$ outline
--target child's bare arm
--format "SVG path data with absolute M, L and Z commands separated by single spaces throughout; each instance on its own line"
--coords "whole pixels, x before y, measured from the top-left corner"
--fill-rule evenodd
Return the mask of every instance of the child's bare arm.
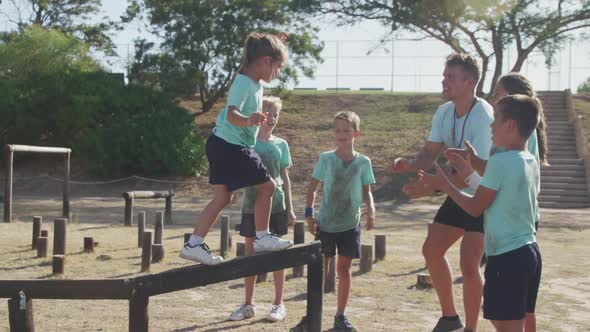
M 375 217 L 375 210 L 374 201 L 371 189 L 371 185 L 364 185 L 363 188 L 363 200 L 366 205 L 366 208 L 363 214 L 365 214 L 367 218 L 367 222 L 366 229 L 369 230 L 373 229 L 374 225 Z
M 293 209 L 291 190 L 291 185 L 290 181 L 288 168 L 282 168 L 281 171 L 281 177 L 283 181 L 283 186 L 285 197 L 285 203 L 287 211 L 289 223 L 289 226 L 293 226 L 296 220 L 296 216 Z
M 244 116 L 238 108 L 234 106 L 228 106 L 227 117 L 228 122 L 235 126 L 242 127 L 250 127 L 255 125 L 259 125 L 265 121 L 265 115 L 259 112 L 252 113 L 250 116 Z
M 306 208 L 313 208 L 317 189 L 319 188 L 320 181 L 312 178 L 307 191 L 306 198 Z M 317 223 L 314 216 L 306 216 L 307 223 L 309 232 L 315 235 L 317 230 Z

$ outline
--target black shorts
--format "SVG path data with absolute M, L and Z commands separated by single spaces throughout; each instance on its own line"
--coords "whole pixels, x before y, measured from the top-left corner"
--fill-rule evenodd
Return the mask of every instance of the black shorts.
M 477 232 L 484 233 L 483 221 L 484 219 L 483 214 L 478 217 L 473 217 L 466 212 L 456 203 L 448 196 L 439 209 L 434 219 L 434 223 L 438 223 L 463 229 L 466 232 Z
M 542 266 L 541 255 L 537 243 L 533 243 L 503 254 L 494 256 L 488 256 L 485 272 L 485 283 L 483 292 L 484 302 L 483 306 L 484 318 L 491 320 L 519 320 L 524 318 L 526 313 L 534 313 L 541 276 Z
M 360 225 L 358 225 L 354 228 L 346 231 L 333 233 L 320 231 L 318 238 L 321 242 L 321 251 L 324 256 L 329 257 L 334 257 L 336 254 L 336 248 L 338 251 L 338 255 L 353 258 L 360 258 L 361 245 L 360 238 Z
M 253 149 L 229 143 L 213 134 L 211 134 L 208 139 L 206 145 L 206 153 L 209 164 L 209 183 L 213 185 L 226 185 L 229 191 L 233 191 L 245 187 L 257 185 L 269 181 L 271 177 L 266 169 L 257 153 Z
M 281 211 L 283 212 L 273 213 L 270 216 L 269 231 L 274 234 L 278 236 L 286 235 L 288 232 L 288 216 L 287 211 Z M 242 214 L 242 217 L 240 227 L 240 235 L 246 237 L 254 238 L 256 230 L 255 227 L 255 214 Z

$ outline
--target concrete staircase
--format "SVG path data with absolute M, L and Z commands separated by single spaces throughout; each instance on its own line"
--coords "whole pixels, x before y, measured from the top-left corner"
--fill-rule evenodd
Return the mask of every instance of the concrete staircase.
M 590 207 L 590 201 L 586 179 L 584 163 L 577 153 L 574 125 L 568 119 L 568 113 L 566 107 L 566 94 L 562 91 L 544 91 L 538 93 L 543 104 L 547 125 L 547 132 L 549 147 L 548 160 L 551 166 L 542 166 L 541 171 L 541 191 L 538 199 L 540 207 L 547 208 L 583 208 Z

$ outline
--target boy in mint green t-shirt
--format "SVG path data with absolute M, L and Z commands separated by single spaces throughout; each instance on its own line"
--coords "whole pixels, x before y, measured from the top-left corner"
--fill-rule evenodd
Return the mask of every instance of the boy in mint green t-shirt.
M 420 171 L 419 176 L 430 185 L 449 194 L 466 212 L 474 216 L 484 214 L 484 246 L 488 261 L 485 272 L 484 299 L 484 318 L 491 320 L 498 331 L 523 330 L 525 314 L 534 312 L 541 274 L 542 262 L 535 236 L 536 206 L 535 204 L 539 190 L 539 166 L 535 157 L 526 148 L 528 138 L 535 129 L 539 121 L 540 105 L 536 99 L 522 95 L 511 95 L 501 99 L 496 109 L 496 116 L 492 126 L 493 144 L 499 149 L 489 160 L 481 183 L 473 196 L 461 192 L 450 183 L 440 168 L 436 164 L 436 176 Z
M 278 121 L 282 103 L 279 97 L 264 96 L 262 110 L 266 118 L 265 122 L 260 126 L 254 150 L 260 157 L 269 174 L 276 184 L 276 188 L 272 200 L 269 228 L 272 236 L 279 237 L 288 233 L 288 227 L 294 224 L 296 217 L 293 211 L 291 196 L 291 187 L 288 170 L 292 163 L 288 144 L 286 140 L 273 135 L 273 131 Z M 256 233 L 255 224 L 255 204 L 257 193 L 256 186 L 245 187 L 242 204 L 242 218 L 240 226 L 240 235 L 245 236 L 246 254 L 251 255 L 254 251 L 254 241 Z M 269 322 L 277 322 L 285 319 L 286 312 L 283 300 L 284 270 L 273 271 L 275 291 L 275 299 L 266 318 Z M 245 303 L 229 316 L 229 320 L 237 321 L 253 317 L 256 313 L 253 299 L 256 276 L 245 277 Z
M 333 130 L 337 145 L 336 150 L 322 153 L 313 173 L 306 199 L 306 208 L 305 215 L 309 231 L 320 239 L 322 243 L 322 252 L 324 256 L 324 267 L 325 277 L 329 272 L 330 260 L 334 258 L 337 249 L 338 257 L 336 270 L 338 274 L 337 312 L 334 323 L 334 329 L 338 331 L 353 331 L 353 327 L 346 317 L 345 312 L 351 287 L 351 270 L 352 259 L 360 257 L 360 223 L 361 213 L 360 208 L 364 200 L 367 206 L 366 214 L 367 218 L 367 230 L 373 229 L 375 211 L 371 187 L 375 182 L 370 159 L 354 150 L 354 140 L 360 136 L 360 120 L 357 114 L 348 111 L 337 113 L 334 118 L 334 126 Z M 323 184 L 322 198 L 319 216 L 315 217 L 313 211 L 315 196 L 320 183 Z

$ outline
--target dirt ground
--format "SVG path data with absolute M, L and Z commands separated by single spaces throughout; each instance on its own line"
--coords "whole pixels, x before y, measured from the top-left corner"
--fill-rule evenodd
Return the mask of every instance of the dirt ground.
M 426 234 L 427 224 L 432 218 L 437 206 L 427 202 L 413 202 L 406 204 L 383 202 L 377 206 L 377 229 L 362 234 L 363 243 L 372 244 L 375 234 L 387 234 L 387 256 L 385 261 L 376 263 L 370 273 L 360 275 L 357 261 L 353 267 L 354 274 L 348 316 L 359 331 L 430 331 L 440 314 L 434 290 L 418 290 L 414 288 L 417 273 L 424 272 L 424 262 L 421 253 L 421 245 Z M 543 274 L 537 309 L 539 331 L 590 331 L 590 250 L 587 245 L 590 234 L 590 210 L 542 210 L 542 218 L 538 239 L 543 257 Z M 273 291 L 272 281 L 258 284 L 255 297 L 258 312 L 255 318 L 239 322 L 228 322 L 226 317 L 243 302 L 244 290 L 241 279 L 150 298 L 150 331 L 285 331 L 297 324 L 305 312 L 306 286 L 304 278 L 291 279 L 289 270 L 285 287 L 286 320 L 279 323 L 268 323 L 263 320 L 270 308 Z M 122 227 L 123 200 L 115 198 L 76 198 L 72 203 L 73 221 L 68 225 L 66 279 L 133 277 L 139 275 L 141 250 L 136 247 L 137 231 L 135 227 Z M 53 218 L 60 214 L 61 202 L 55 199 L 16 196 L 14 212 L 16 222 L 0 225 L 0 279 L 51 279 L 51 258 L 39 259 L 30 247 L 33 214 L 44 217 L 43 229 L 50 231 L 50 253 Z M 36 331 L 128 331 L 128 301 L 113 301 L 33 300 Z M 177 257 L 182 244 L 182 234 L 191 230 L 193 223 L 205 201 L 181 195 L 175 199 L 173 218 L 176 225 L 167 227 L 164 234 L 165 262 L 152 265 L 152 273 L 191 264 Z M 324 296 L 323 330 L 331 330 L 337 297 L 332 293 Z M 163 208 L 162 200 L 139 200 L 134 211 L 146 210 L 151 229 L 155 212 Z M 92 236 L 99 244 L 94 253 L 86 254 L 82 251 L 83 236 Z M 457 244 L 447 253 L 455 276 L 459 276 L 458 249 Z M 0 331 L 8 331 L 7 304 L 0 305 Z M 213 250 L 219 247 L 219 231 L 215 228 L 207 238 Z M 462 284 L 456 284 L 454 288 L 457 307 L 462 315 Z M 238 209 L 233 208 L 223 212 L 230 215 L 232 225 L 239 221 Z M 493 331 L 491 324 L 480 318 L 480 331 Z M 236 232 L 232 232 L 234 243 L 241 240 Z

